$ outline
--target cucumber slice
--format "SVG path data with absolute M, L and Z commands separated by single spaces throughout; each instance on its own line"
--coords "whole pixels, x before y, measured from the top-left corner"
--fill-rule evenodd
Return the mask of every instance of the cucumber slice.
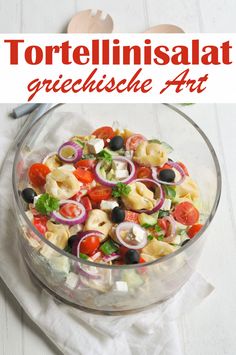
M 151 215 L 148 215 L 144 213 L 140 213 L 142 214 L 139 214 L 138 219 L 141 226 L 146 226 L 144 225 L 153 226 L 156 224 L 157 221 L 158 220 Z
M 136 288 L 142 285 L 144 282 L 141 277 L 137 274 L 135 270 L 129 269 L 131 270 L 128 270 L 124 271 L 122 277 L 122 281 L 125 281 L 127 284 L 129 289 L 130 288 Z
M 173 148 L 168 144 L 166 142 L 162 142 L 161 144 L 169 155 L 171 152 L 173 152 Z

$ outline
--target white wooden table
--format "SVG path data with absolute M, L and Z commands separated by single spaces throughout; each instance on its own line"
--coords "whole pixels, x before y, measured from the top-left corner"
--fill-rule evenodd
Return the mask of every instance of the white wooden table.
M 218 153 L 223 174 L 223 192 L 220 207 L 209 231 L 210 236 L 199 263 L 199 269 L 207 279 L 215 285 L 215 292 L 195 310 L 179 321 L 180 335 L 183 341 L 183 350 L 185 355 L 236 355 L 236 340 L 235 336 L 236 322 L 236 284 L 235 280 L 236 268 L 236 208 L 233 203 L 236 199 L 235 166 L 236 144 L 235 140 L 236 124 L 236 105 L 221 105 L 196 105 L 183 108 L 203 129 L 210 139 Z M 232 0 L 133 0 L 126 1 L 90 0 L 85 1 L 67 0 L 49 0 L 45 1 L 31 0 L 0 0 L 0 32 L 63 32 L 70 18 L 76 11 L 87 8 L 100 8 L 108 12 L 113 16 L 115 24 L 114 32 L 140 32 L 153 25 L 160 23 L 174 23 L 184 28 L 186 32 L 236 32 L 235 14 L 236 10 L 236 2 Z M 31 322 L 4 285 L 0 281 L 0 355 L 38 355 L 61 354 L 58 350 L 52 345 L 38 328 Z M 12 125 L 21 125 L 20 121 L 10 121 L 7 114 L 13 105 L 0 105 L 1 124 L 0 129 L 0 139 L 7 135 Z

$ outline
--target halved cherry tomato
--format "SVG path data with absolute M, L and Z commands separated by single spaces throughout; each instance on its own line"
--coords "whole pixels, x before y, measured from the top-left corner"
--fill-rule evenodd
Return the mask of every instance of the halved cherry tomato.
M 112 188 L 103 186 L 97 186 L 93 188 L 87 193 L 92 201 L 97 202 L 101 202 L 103 200 L 107 200 L 111 197 L 112 193 Z
M 166 220 L 163 218 L 159 219 L 158 219 L 157 223 L 160 228 L 165 232 L 166 232 L 168 227 L 168 223 L 167 220 Z
M 127 139 L 126 144 L 126 150 L 136 150 L 136 149 L 141 142 L 146 140 L 146 138 L 140 134 L 135 134 L 131 136 Z
M 50 173 L 50 169 L 45 165 L 41 163 L 35 163 L 29 168 L 28 175 L 29 179 L 33 186 L 37 187 L 41 187 L 45 185 L 46 181 L 46 176 Z
M 81 202 L 84 206 L 87 212 L 88 211 L 92 210 L 92 205 L 90 200 L 88 196 L 84 196 L 81 198 Z
M 45 235 L 46 231 L 47 231 L 47 227 L 46 225 L 48 221 L 48 218 L 45 216 L 34 216 L 33 223 L 36 229 L 43 235 Z
M 108 126 L 104 126 L 97 129 L 91 134 L 96 136 L 96 137 L 104 140 L 105 145 L 108 144 L 109 140 L 111 140 L 115 135 L 115 133 L 112 127 Z
M 139 214 L 135 212 L 129 211 L 125 211 L 125 217 L 124 221 L 135 222 L 133 223 L 138 223 L 138 218 Z
M 81 160 L 76 163 L 75 162 L 75 167 L 78 168 L 78 167 L 85 168 L 94 168 L 94 167 L 96 163 L 97 162 L 93 159 L 84 159 L 82 160 Z
M 190 228 L 187 233 L 189 237 L 189 238 L 193 238 L 201 229 L 203 225 L 201 224 L 196 224 L 191 227 Z
M 186 167 L 182 162 L 178 162 L 178 164 L 183 170 L 186 175 L 189 176 L 189 175 L 188 171 Z
M 140 179 L 145 178 L 150 178 L 152 177 L 152 173 L 150 168 L 146 167 L 138 167 L 136 171 L 137 177 L 138 178 Z
M 94 175 L 92 171 L 90 170 L 86 170 L 80 167 L 78 167 L 73 173 L 78 180 L 84 183 L 91 183 L 94 179 Z
M 82 241 L 80 245 L 80 252 L 82 253 L 90 256 L 97 250 L 100 245 L 100 238 L 97 236 L 89 236 Z
M 183 202 L 182 202 L 176 206 L 173 214 L 174 218 L 180 223 L 184 224 L 185 225 L 191 225 L 196 224 L 199 218 L 199 211 L 195 208 L 193 204 L 187 201 Z
M 74 218 L 78 217 L 81 213 L 81 209 L 75 204 L 71 203 L 65 203 L 60 207 L 59 211 L 61 215 L 67 218 Z
M 167 163 L 166 162 L 163 166 L 158 168 L 158 172 L 159 172 L 166 169 L 172 169 L 172 167 Z

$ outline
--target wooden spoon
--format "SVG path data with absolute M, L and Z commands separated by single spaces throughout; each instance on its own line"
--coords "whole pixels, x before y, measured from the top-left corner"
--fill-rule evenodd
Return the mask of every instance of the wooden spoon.
M 162 25 L 157 25 L 152 27 L 145 31 L 145 33 L 184 33 L 184 31 L 179 27 L 174 25 L 168 24 L 160 24 Z
M 104 11 L 98 10 L 85 10 L 79 12 L 75 15 L 72 18 L 68 25 L 67 32 L 70 33 L 111 33 L 113 30 L 113 21 L 110 15 L 103 12 Z

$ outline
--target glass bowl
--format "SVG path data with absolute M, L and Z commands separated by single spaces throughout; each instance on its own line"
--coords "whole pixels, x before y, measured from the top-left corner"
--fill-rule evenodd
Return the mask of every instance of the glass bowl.
M 13 176 L 14 206 L 19 228 L 19 249 L 34 281 L 47 290 L 55 297 L 66 303 L 84 310 L 105 314 L 119 314 L 138 311 L 165 300 L 176 294 L 191 276 L 194 271 L 207 234 L 207 229 L 216 211 L 220 196 L 221 186 L 221 177 L 219 165 L 214 149 L 208 139 L 198 126 L 180 110 L 170 105 L 128 104 L 78 104 L 74 105 L 58 105 L 36 119 L 32 127 L 27 130 L 17 146 L 13 168 Z M 44 238 L 30 222 L 25 212 L 25 206 L 18 192 L 27 186 L 27 169 L 33 162 L 42 161 L 47 154 L 55 151 L 64 141 L 77 134 L 88 134 L 96 128 L 104 125 L 113 125 L 127 128 L 150 138 L 157 138 L 166 142 L 175 148 L 171 157 L 184 162 L 200 189 L 202 201 L 201 218 L 204 222 L 204 226 L 199 233 L 184 246 L 173 253 L 148 263 L 131 265 L 112 266 L 90 262 L 76 257 L 58 248 Z

